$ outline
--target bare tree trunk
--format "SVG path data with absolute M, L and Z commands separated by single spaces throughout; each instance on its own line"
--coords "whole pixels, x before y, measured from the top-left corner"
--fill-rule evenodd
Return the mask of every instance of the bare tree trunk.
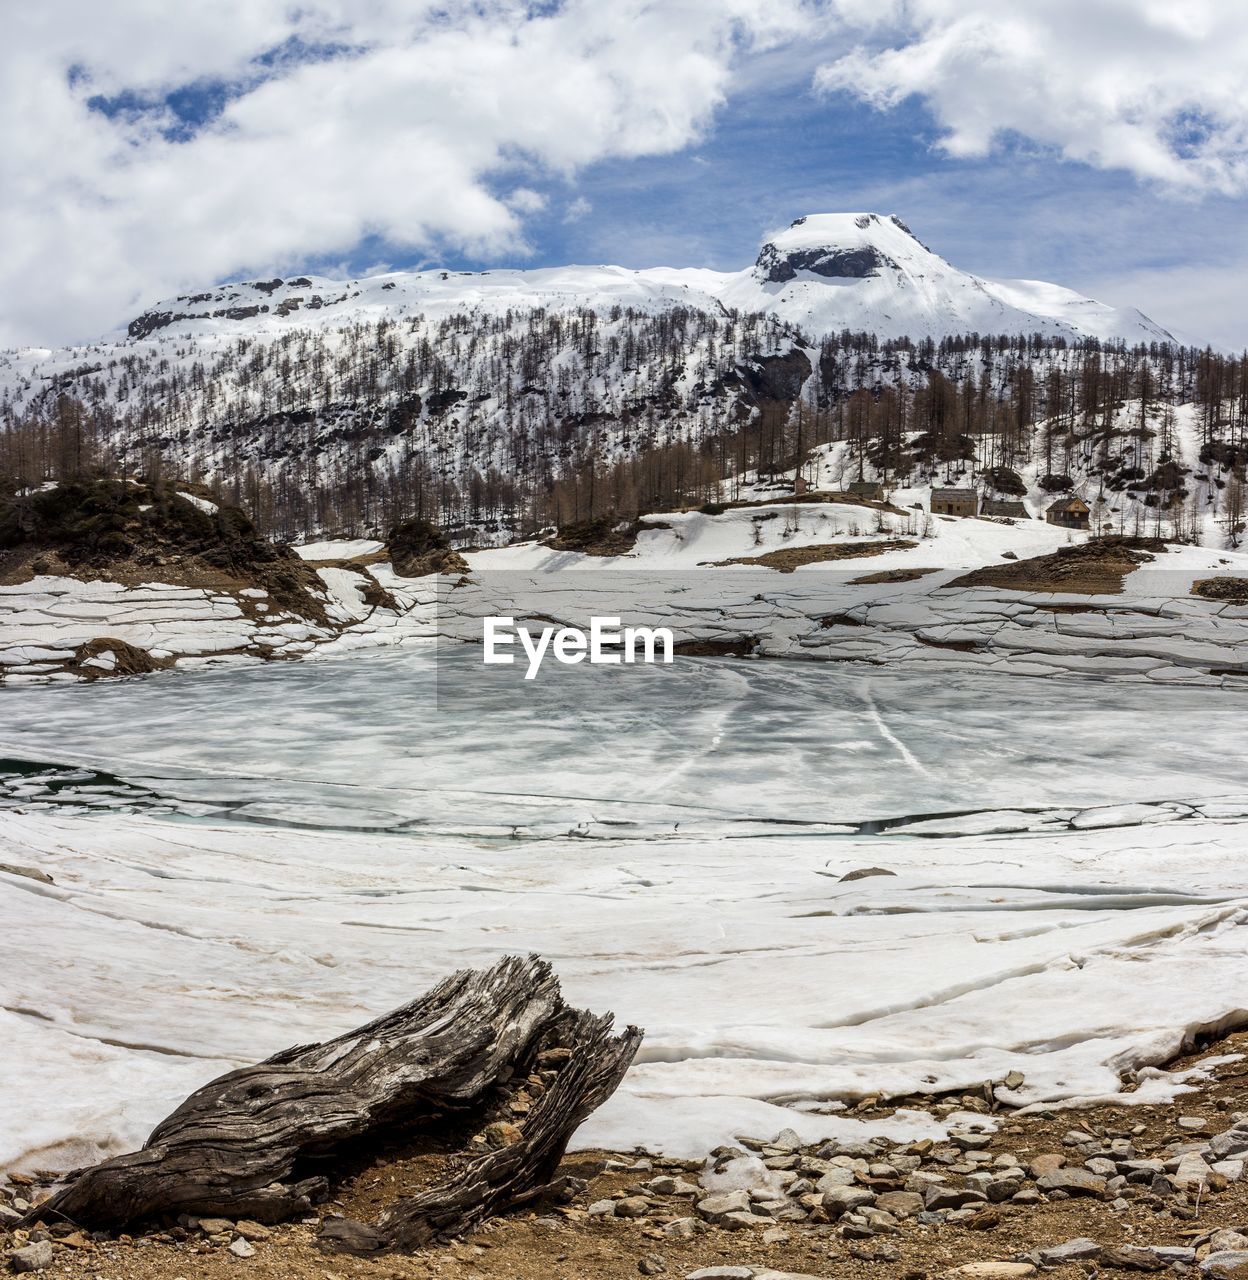
M 490 1214 L 532 1198 L 547 1186 L 576 1126 L 617 1088 L 642 1039 L 636 1027 L 612 1038 L 610 1017 L 567 1008 L 550 965 L 537 958 L 506 957 L 488 970 L 457 972 L 422 997 L 364 1026 L 323 1043 L 292 1047 L 256 1065 L 231 1072 L 197 1090 L 154 1130 L 143 1149 L 93 1166 L 27 1215 L 27 1223 L 65 1218 L 91 1228 L 117 1228 L 162 1215 L 214 1215 L 274 1222 L 306 1213 L 326 1197 L 348 1151 L 355 1159 L 372 1144 L 419 1132 L 445 1117 L 485 1117 L 506 1081 L 525 1078 L 542 1050 L 567 1050 L 559 1076 L 526 1117 L 519 1141 L 468 1164 L 437 1187 L 390 1207 L 373 1233 L 338 1240 L 344 1247 L 402 1247 L 473 1226 Z
M 501 1149 L 478 1157 L 427 1190 L 390 1205 L 373 1228 L 344 1219 L 328 1220 L 321 1237 L 329 1246 L 360 1254 L 393 1248 L 408 1250 L 422 1247 L 431 1240 L 461 1234 L 495 1214 L 525 1205 L 559 1188 L 551 1184 L 572 1133 L 617 1087 L 640 1045 L 641 1032 L 632 1027 L 618 1037 L 611 1037 L 611 1015 L 600 1017 L 584 1011 L 574 1011 L 564 1037 L 575 1047 L 550 1090 L 544 1094 L 524 1121 L 521 1139 Z

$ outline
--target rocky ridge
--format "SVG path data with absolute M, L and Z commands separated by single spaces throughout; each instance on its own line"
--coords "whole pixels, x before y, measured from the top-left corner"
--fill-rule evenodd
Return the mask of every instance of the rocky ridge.
M 81 681 L 227 662 L 259 662 L 305 656 L 365 626 L 376 644 L 427 631 L 416 585 L 384 566 L 368 573 L 358 558 L 318 564 L 300 557 L 287 546 L 260 539 L 240 511 L 220 505 L 194 489 L 118 480 L 54 487 L 0 502 L 0 685 Z M 444 556 L 414 569 L 432 573 L 452 562 Z

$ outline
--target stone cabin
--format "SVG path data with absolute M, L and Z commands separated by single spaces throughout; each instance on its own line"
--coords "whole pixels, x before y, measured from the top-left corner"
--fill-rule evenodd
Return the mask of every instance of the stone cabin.
M 1067 496 L 1058 499 L 1047 508 L 1045 518 L 1048 523 L 1069 529 L 1086 530 L 1090 529 L 1090 507 L 1078 497 Z
M 871 501 L 887 501 L 887 492 L 883 484 L 877 481 L 860 480 L 849 484 L 846 491 L 853 496 Z
M 1017 519 L 1030 519 L 1029 514 L 1023 502 L 1016 500 L 985 499 L 981 511 L 981 515 Z
M 964 517 L 976 517 L 979 513 L 979 502 L 977 490 L 971 488 L 937 488 L 932 491 L 930 510 L 933 515 L 946 515 Z

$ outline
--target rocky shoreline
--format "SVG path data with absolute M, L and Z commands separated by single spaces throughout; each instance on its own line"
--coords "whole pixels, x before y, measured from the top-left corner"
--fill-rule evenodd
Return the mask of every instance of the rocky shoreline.
M 279 1226 L 186 1217 L 139 1236 L 91 1235 L 66 1222 L 27 1230 L 15 1226 L 27 1207 L 48 1195 L 48 1179 L 13 1173 L 0 1187 L 0 1254 L 16 1272 L 149 1280 L 252 1274 L 331 1280 L 358 1277 L 484 1276 L 521 1280 L 669 1275 L 694 1280 L 758 1280 L 842 1276 L 905 1280 L 956 1274 L 974 1280 L 1020 1280 L 1051 1271 L 1056 1277 L 1168 1272 L 1180 1277 L 1244 1280 L 1248 1275 L 1248 1070 L 1248 1032 L 1238 1032 L 1170 1066 L 1192 1072 L 1193 1091 L 1175 1103 L 1101 1106 L 1075 1111 L 998 1112 L 990 1091 L 943 1099 L 931 1108 L 950 1127 L 947 1141 L 893 1142 L 883 1138 L 805 1146 L 792 1131 L 716 1149 L 702 1163 L 604 1151 L 569 1156 L 561 1171 L 569 1180 L 565 1199 L 492 1222 L 475 1235 L 413 1254 L 360 1258 L 324 1252 L 316 1237 L 326 1218 L 361 1216 L 425 1183 L 443 1163 L 440 1153 L 396 1150 L 349 1176 L 317 1217 Z M 889 1112 L 879 1100 L 867 1100 L 860 1113 L 865 1121 Z M 506 1124 L 495 1124 L 483 1141 L 507 1142 Z

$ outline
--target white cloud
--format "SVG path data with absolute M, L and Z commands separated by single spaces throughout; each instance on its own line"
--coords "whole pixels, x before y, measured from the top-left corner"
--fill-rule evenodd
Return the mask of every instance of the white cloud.
M 7 230 L 0 244 L 0 343 L 81 338 L 116 323 L 142 302 L 237 272 L 290 269 L 318 256 L 343 254 L 368 234 L 420 253 L 523 254 L 523 217 L 539 208 L 540 195 L 515 180 L 531 173 L 570 174 L 593 161 L 676 151 L 702 135 L 728 91 L 734 62 L 743 49 L 765 48 L 809 29 L 817 0 L 570 0 L 548 11 L 519 0 L 340 0 L 222 0 L 172 9 L 158 0 L 43 0 L 37 5 L 6 7 L 0 50 L 0 218 Z M 107 116 L 89 107 L 91 95 L 159 100 L 172 90 L 213 81 L 228 84 L 230 97 L 219 117 L 184 140 L 169 140 L 170 112 L 156 108 Z M 284 47 L 287 56 L 256 60 Z
M 923 98 L 944 131 L 939 144 L 953 157 L 983 156 L 1011 132 L 1053 149 L 1069 160 L 1126 171 L 1186 193 L 1239 193 L 1248 188 L 1248 96 L 1244 90 L 1248 56 L 1248 25 L 1242 0 L 1048 0 L 1043 4 L 1003 4 L 998 0 L 839 0 L 841 20 L 867 42 L 818 70 L 815 87 L 825 92 L 846 91 L 880 109 L 892 108 L 913 94 Z
M 0 38 L 0 344 L 88 339 L 160 297 L 232 276 L 306 269 L 311 262 L 347 259 L 363 241 L 374 254 L 434 261 L 447 253 L 495 260 L 526 255 L 526 220 L 543 209 L 543 181 L 569 178 L 598 161 L 678 152 L 703 138 L 727 97 L 809 68 L 829 48 L 815 83 L 887 108 L 914 93 L 930 104 L 951 156 L 982 156 L 1005 135 L 1021 135 L 1087 165 L 1120 168 L 1190 194 L 1248 188 L 1248 96 L 1242 93 L 1248 34 L 1240 0 L 1052 0 L 1042 6 L 983 0 L 572 0 L 540 5 L 523 0 L 225 0 L 175 6 L 156 0 L 41 0 L 1 7 Z M 218 117 L 183 137 L 164 95 L 196 86 L 226 95 Z M 108 116 L 89 106 L 94 94 L 141 107 Z M 566 220 L 590 212 L 583 196 L 565 206 Z
M 547 201 L 546 197 L 533 189 L 525 187 L 519 187 L 510 192 L 507 196 L 505 201 L 509 208 L 520 214 L 529 214 L 539 212 L 546 207 Z
M 564 212 L 563 221 L 569 224 L 580 220 L 587 216 L 594 209 L 592 204 L 586 197 L 579 196 L 568 204 Z
M 1182 341 L 1235 354 L 1248 351 L 1248 320 L 1244 306 L 1245 282 L 1248 278 L 1248 258 L 1215 265 L 1188 265 L 1140 269 L 1088 281 L 1088 292 L 1110 303 L 1137 306 Z

